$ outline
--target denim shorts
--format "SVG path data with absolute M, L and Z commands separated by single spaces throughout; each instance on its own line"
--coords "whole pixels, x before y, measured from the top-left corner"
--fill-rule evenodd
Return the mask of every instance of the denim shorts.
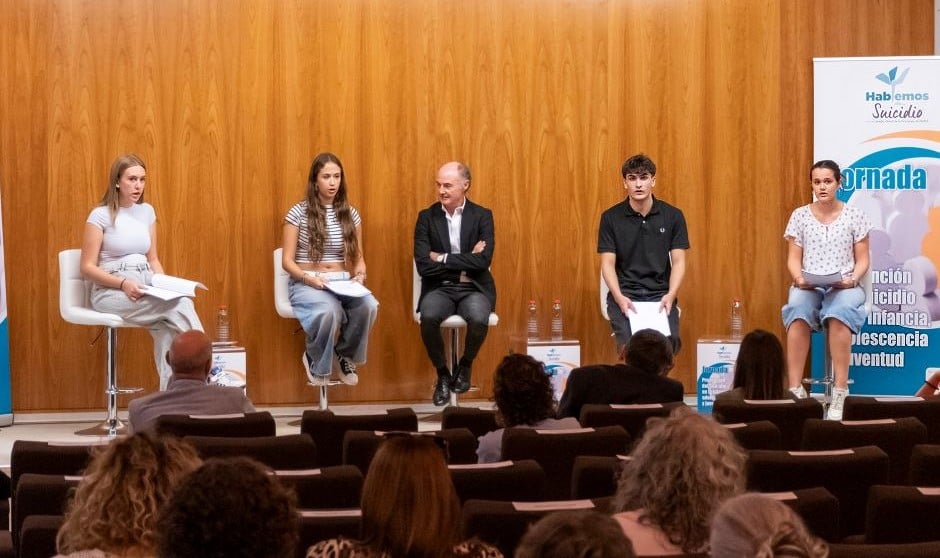
M 866 320 L 865 304 L 866 294 L 862 287 L 843 289 L 818 287 L 811 290 L 806 290 L 791 286 L 789 292 L 788 303 L 782 307 L 782 316 L 785 327 L 789 328 L 790 324 L 797 319 L 803 319 L 814 331 L 820 331 L 825 320 L 832 318 L 844 323 L 853 333 L 858 333 Z

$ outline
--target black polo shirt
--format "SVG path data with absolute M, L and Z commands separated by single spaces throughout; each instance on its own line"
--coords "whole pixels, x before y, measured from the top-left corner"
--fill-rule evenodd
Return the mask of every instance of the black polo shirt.
M 602 213 L 599 229 L 597 253 L 616 253 L 616 269 L 621 291 L 628 297 L 640 301 L 656 301 L 668 292 L 671 267 L 669 252 L 674 249 L 686 249 L 690 247 L 685 219 L 680 210 L 654 197 L 652 207 L 646 218 L 634 210 L 627 199 Z

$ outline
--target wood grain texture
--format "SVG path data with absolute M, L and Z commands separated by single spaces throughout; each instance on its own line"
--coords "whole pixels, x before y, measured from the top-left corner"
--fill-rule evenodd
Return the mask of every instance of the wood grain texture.
M 762 327 L 782 335 L 779 312 L 787 286 L 782 229 L 791 209 L 810 200 L 805 174 L 812 161 L 812 57 L 823 56 L 924 55 L 933 51 L 933 3 L 929 0 L 690 0 L 658 2 L 639 0 L 412 0 L 231 0 L 9 0 L 0 6 L 0 166 L 15 412 L 102 408 L 104 351 L 94 329 L 64 323 L 58 313 L 57 251 L 79 245 L 83 220 L 106 186 L 109 163 L 118 153 L 137 152 L 148 162 L 147 200 L 157 208 L 160 256 L 168 272 L 201 280 L 210 287 L 195 302 L 210 334 L 218 304 L 231 306 L 235 336 L 249 349 L 249 393 L 259 405 L 312 404 L 317 396 L 304 384 L 296 322 L 274 313 L 270 252 L 279 245 L 283 215 L 303 197 L 311 159 L 321 150 L 337 153 L 345 165 L 351 202 L 361 211 L 370 284 L 381 304 L 361 384 L 332 390 L 331 402 L 427 400 L 433 378 L 411 309 L 411 247 L 415 215 L 434 200 L 433 177 L 443 161 L 462 159 L 474 170 L 470 198 L 495 210 L 497 247 L 492 268 L 499 292 L 500 325 L 492 330 L 475 367 L 475 380 L 489 397 L 492 370 L 523 329 L 526 299 L 535 298 L 545 311 L 556 296 L 564 303 L 566 332 L 582 340 L 582 362 L 611 362 L 615 348 L 598 310 L 597 222 L 602 211 L 622 199 L 620 162 L 631 153 L 646 151 L 659 165 L 657 195 L 684 210 L 692 236 L 688 276 L 681 292 L 683 349 L 675 375 L 694 391 L 695 338 L 726 330 L 730 299 L 745 299 L 748 328 Z M 121 330 L 119 357 L 122 384 L 157 387 L 149 335 L 142 330 Z

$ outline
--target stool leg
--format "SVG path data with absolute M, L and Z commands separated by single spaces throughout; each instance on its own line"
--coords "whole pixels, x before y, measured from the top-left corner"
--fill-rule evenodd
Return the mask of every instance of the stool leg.
M 459 364 L 459 328 L 451 328 L 451 342 L 449 362 L 451 377 L 454 378 Z M 451 389 L 450 396 L 450 406 L 459 407 L 458 394 Z
M 93 427 L 75 432 L 76 435 L 106 436 L 113 437 L 126 432 L 126 427 L 117 417 L 117 396 L 119 392 L 117 385 L 116 370 L 117 362 L 116 362 L 117 328 L 108 327 L 107 332 L 107 377 L 106 381 L 107 417 L 103 422 Z
M 320 385 L 319 388 L 319 410 L 328 410 L 328 386 L 324 386 Z
M 823 380 L 824 388 L 824 400 L 827 410 L 832 398 L 832 390 L 834 382 L 834 375 L 830 350 L 828 325 L 824 326 L 824 376 Z

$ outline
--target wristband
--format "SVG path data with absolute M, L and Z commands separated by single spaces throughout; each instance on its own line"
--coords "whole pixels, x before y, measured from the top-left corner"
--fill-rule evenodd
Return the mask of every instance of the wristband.
M 123 286 L 126 280 L 124 277 L 119 285 L 119 290 L 123 290 Z
M 940 386 L 939 388 L 937 385 L 932 384 L 928 381 L 924 380 L 926 381 L 924 383 L 932 388 L 936 391 L 936 390 L 940 390 Z

